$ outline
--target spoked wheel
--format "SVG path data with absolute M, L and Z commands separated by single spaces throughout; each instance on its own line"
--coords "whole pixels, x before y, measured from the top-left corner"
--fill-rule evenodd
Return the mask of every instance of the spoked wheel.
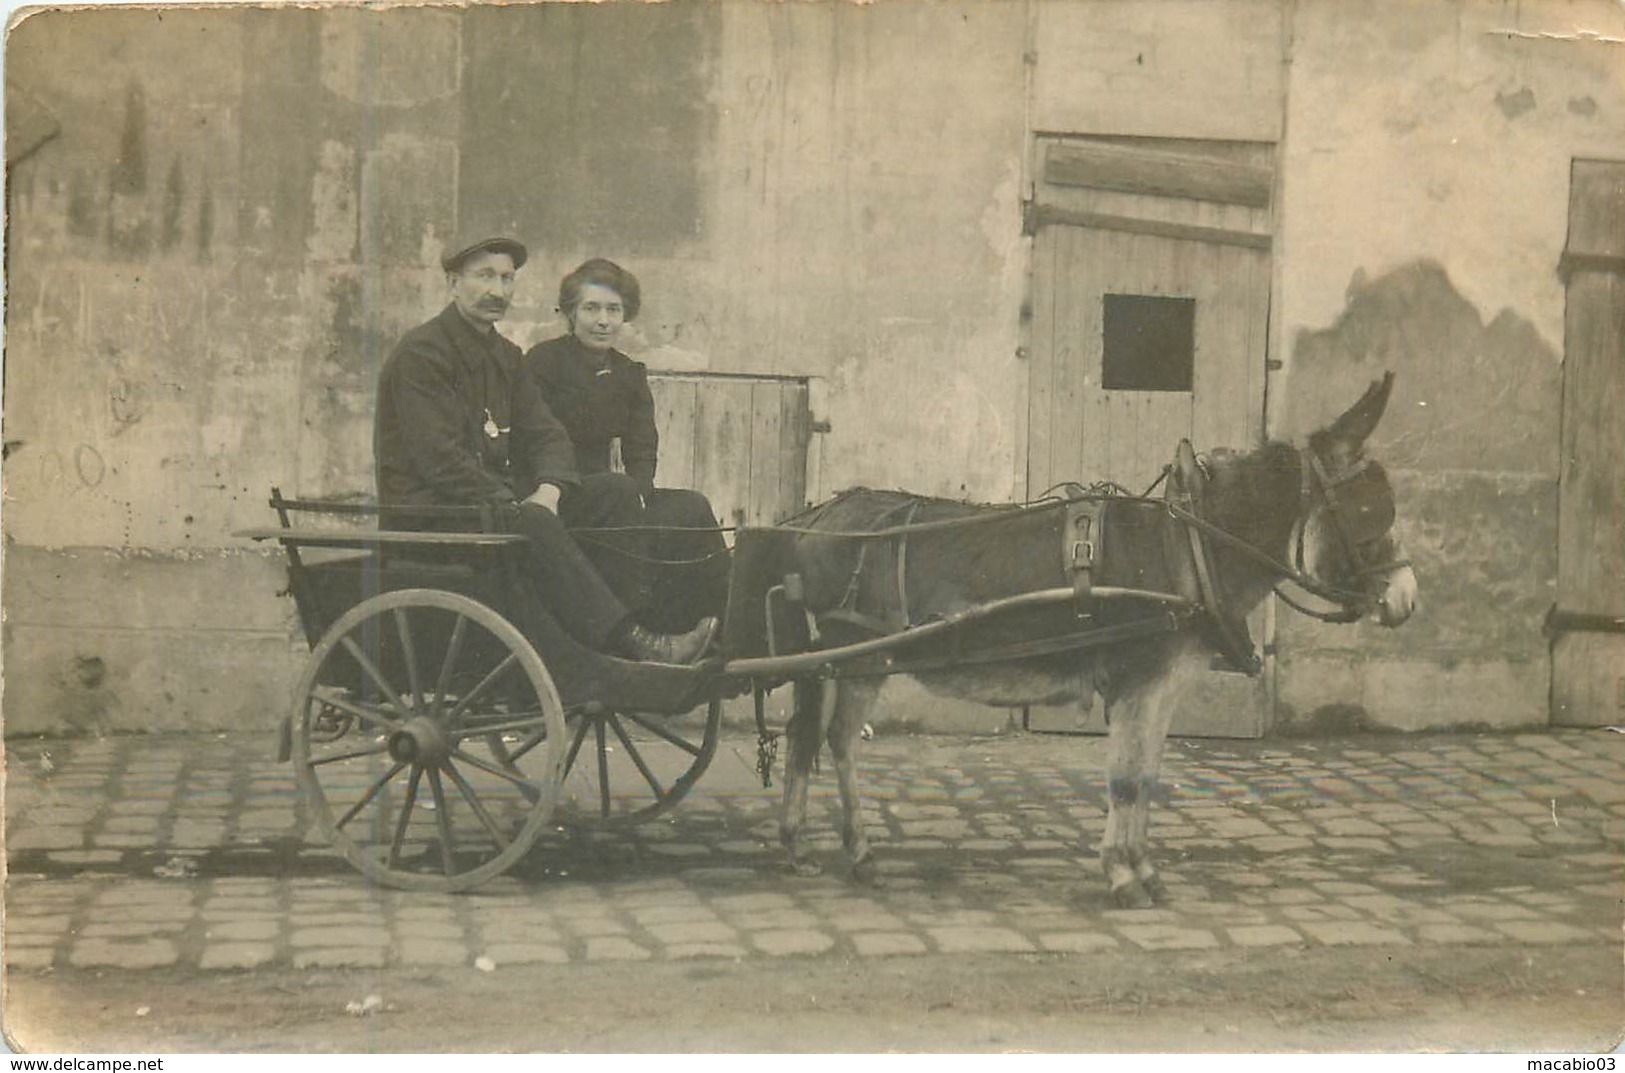
M 387 886 L 451 892 L 472 887 L 506 870 L 528 850 L 554 811 L 567 741 L 562 705 L 549 673 L 532 646 L 514 625 L 481 602 L 445 590 L 411 589 L 380 594 L 357 605 L 335 622 L 314 649 L 299 683 L 293 720 L 293 756 L 299 789 L 323 833 L 366 876 Z
M 586 826 L 630 826 L 652 819 L 680 801 L 707 768 L 716 751 L 722 714 L 720 699 L 708 705 L 701 724 L 691 716 L 675 717 L 613 712 L 596 705 L 569 713 L 562 813 L 570 822 Z

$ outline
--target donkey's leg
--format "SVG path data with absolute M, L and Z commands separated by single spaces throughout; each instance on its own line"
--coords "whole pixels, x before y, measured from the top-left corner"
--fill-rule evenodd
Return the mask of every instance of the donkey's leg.
M 1149 812 L 1163 745 L 1171 715 L 1170 692 L 1177 673 L 1170 670 L 1133 685 L 1116 698 L 1110 706 L 1108 781 L 1109 813 L 1100 856 L 1113 901 L 1122 908 L 1148 908 L 1164 891 L 1148 855 Z
M 1159 783 L 1166 739 L 1172 717 L 1186 696 L 1194 678 L 1203 672 L 1207 660 L 1201 649 L 1189 644 L 1177 652 L 1162 676 L 1155 682 L 1149 700 L 1150 710 L 1142 728 L 1141 755 L 1143 759 L 1141 799 L 1133 812 L 1129 835 L 1129 852 L 1136 878 L 1154 901 L 1161 902 L 1167 897 L 1166 887 L 1156 870 L 1151 851 L 1149 832 L 1154 793 Z
M 878 697 L 881 684 L 877 679 L 847 679 L 830 691 L 840 694 L 827 729 L 827 738 L 834 762 L 843 812 L 842 840 L 852 865 L 853 879 L 863 883 L 873 883 L 876 879 L 875 864 L 865 830 L 865 820 L 857 782 L 856 751 L 862 728 Z
M 818 862 L 801 857 L 799 842 L 806 818 L 811 772 L 827 726 L 831 723 L 839 692 L 832 683 L 816 679 L 804 679 L 794 682 L 793 710 L 786 729 L 788 747 L 780 826 L 780 840 L 787 853 L 789 867 L 798 875 L 813 876 L 822 872 Z
M 1157 771 L 1154 766 L 1144 777 L 1141 799 L 1131 813 L 1128 853 L 1136 880 L 1154 904 L 1163 902 L 1167 896 L 1167 889 L 1155 868 L 1150 851 L 1149 836 L 1149 825 L 1151 810 L 1151 799 L 1158 781 Z

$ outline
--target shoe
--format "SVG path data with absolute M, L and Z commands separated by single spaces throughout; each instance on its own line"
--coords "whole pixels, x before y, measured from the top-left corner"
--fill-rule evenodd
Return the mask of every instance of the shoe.
M 628 633 L 622 646 L 624 654 L 639 661 L 684 665 L 695 663 L 710 645 L 718 629 L 718 618 L 706 617 L 701 620 L 692 631 L 680 634 L 659 634 L 634 625 Z

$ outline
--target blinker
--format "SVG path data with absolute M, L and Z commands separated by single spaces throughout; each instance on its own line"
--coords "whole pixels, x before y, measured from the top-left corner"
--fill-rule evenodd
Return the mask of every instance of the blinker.
M 1380 464 L 1372 461 L 1364 465 L 1359 472 L 1345 480 L 1337 487 L 1338 508 L 1348 536 L 1358 546 L 1367 545 L 1383 538 L 1393 525 L 1396 515 L 1393 491 Z

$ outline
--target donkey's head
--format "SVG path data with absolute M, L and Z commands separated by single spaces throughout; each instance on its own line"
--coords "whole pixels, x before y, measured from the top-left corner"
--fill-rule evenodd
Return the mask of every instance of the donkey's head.
M 1394 533 L 1395 497 L 1381 464 L 1364 456 L 1364 444 L 1382 416 L 1392 388 L 1393 374 L 1389 372 L 1331 425 L 1312 434 L 1302 455 L 1304 513 L 1295 553 L 1298 568 L 1336 594 L 1353 618 L 1368 612 L 1385 626 L 1398 626 L 1411 616 L 1417 606 L 1417 580 Z

